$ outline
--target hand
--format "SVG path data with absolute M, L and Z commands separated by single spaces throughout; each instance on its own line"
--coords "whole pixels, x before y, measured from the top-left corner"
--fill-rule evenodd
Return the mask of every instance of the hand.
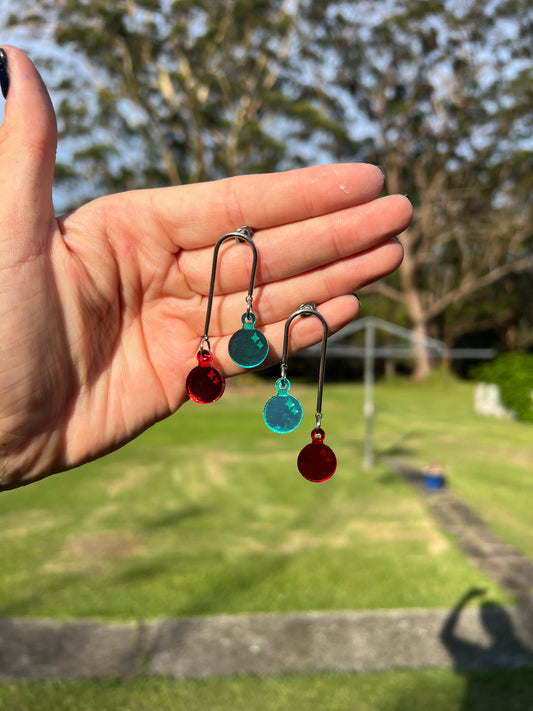
M 0 213 L 0 488 L 14 487 L 72 467 L 117 448 L 156 421 L 173 412 L 187 399 L 184 380 L 194 366 L 203 330 L 214 242 L 223 234 L 246 224 L 254 228 L 259 260 L 254 301 L 257 324 L 271 343 L 267 365 L 280 359 L 285 319 L 303 302 L 315 301 L 333 333 L 357 316 L 358 302 L 350 293 L 395 269 L 401 263 L 402 247 L 394 237 L 411 222 L 411 205 L 402 195 L 377 199 L 384 185 L 381 170 L 369 165 L 330 165 L 277 174 L 248 176 L 197 185 L 124 193 L 98 199 L 56 220 L 51 200 L 56 143 L 55 117 L 46 89 L 29 59 L 15 48 L 6 48 L 9 63 L 10 85 L 0 137 L 0 165 L 4 182 Z M 209 336 L 217 367 L 228 377 L 240 372 L 227 355 L 228 337 L 241 326 L 252 258 L 249 246 L 232 243 L 221 251 Z M 291 331 L 292 352 L 321 340 L 319 319 L 299 319 Z

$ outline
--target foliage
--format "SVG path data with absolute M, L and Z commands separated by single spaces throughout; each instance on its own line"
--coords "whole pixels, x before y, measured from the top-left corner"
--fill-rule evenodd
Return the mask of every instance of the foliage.
M 481 381 L 495 383 L 500 389 L 503 403 L 510 409 L 514 411 L 521 420 L 533 422 L 533 354 L 520 352 L 502 354 L 494 361 L 477 367 L 472 372 L 472 376 Z
M 61 51 L 49 76 L 57 108 L 60 134 L 67 146 L 56 178 L 79 200 L 110 191 L 195 182 L 244 173 L 273 170 L 285 167 L 291 139 L 302 144 L 313 131 L 327 143 L 329 135 L 342 136 L 343 128 L 313 107 L 319 89 L 302 82 L 293 64 L 300 0 L 293 2 L 278 0 L 237 0 L 215 3 L 205 0 L 121 0 L 111 3 L 104 0 L 62 0 L 40 3 L 37 30 L 47 27 Z M 299 164 L 297 151 L 292 153 L 291 164 Z
M 407 192 L 415 205 L 415 221 L 404 238 L 405 260 L 399 273 L 369 289 L 405 306 L 410 324 L 418 334 L 445 338 L 451 346 L 460 333 L 472 332 L 501 321 L 509 328 L 521 318 L 514 310 L 498 308 L 489 313 L 476 297 L 483 289 L 491 304 L 501 292 L 502 283 L 512 275 L 533 271 L 531 203 L 527 198 L 531 183 L 530 137 L 533 124 L 531 42 L 533 26 L 528 2 L 497 3 L 407 1 L 383 3 L 378 10 L 373 3 L 328 2 L 327 20 L 320 29 L 314 48 L 338 46 L 336 82 L 350 111 L 345 114 L 358 116 L 373 132 L 366 157 L 384 166 L 389 192 Z M 429 367 L 428 354 L 422 346 L 418 350 L 418 373 L 423 376 Z M 311 21 L 318 20 L 323 3 L 313 2 Z M 477 306 L 472 315 L 464 310 L 471 302 Z

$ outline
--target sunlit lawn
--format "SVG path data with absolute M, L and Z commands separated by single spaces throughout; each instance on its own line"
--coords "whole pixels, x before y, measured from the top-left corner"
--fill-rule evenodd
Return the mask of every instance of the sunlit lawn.
M 362 388 L 359 384 L 327 386 L 324 401 L 324 428 L 340 462 L 332 480 L 322 485 L 306 483 L 296 471 L 296 454 L 308 440 L 313 421 L 315 391 L 312 387 L 292 384 L 307 413 L 299 430 L 291 435 L 274 435 L 262 424 L 262 406 L 273 393 L 273 384 L 253 379 L 230 386 L 222 401 L 212 406 L 189 405 L 115 454 L 79 469 L 0 496 L 0 521 L 2 526 L 0 615 L 120 619 L 244 612 L 412 607 L 451 607 L 469 587 L 483 585 L 494 600 L 508 600 L 479 572 L 473 569 L 458 551 L 453 540 L 430 518 L 423 499 L 392 474 L 386 463 L 398 455 L 420 466 L 436 459 L 444 464 L 450 485 L 485 518 L 497 533 L 533 558 L 533 531 L 531 526 L 533 427 L 473 415 L 473 386 L 438 377 L 421 386 L 399 379 L 376 387 L 377 416 L 375 426 L 376 466 L 370 473 L 362 470 L 363 435 Z M 67 711 L 229 710 L 423 711 L 522 711 L 533 707 L 533 670 L 461 675 L 452 671 L 422 670 L 355 675 L 320 674 L 260 679 L 241 677 L 183 682 L 159 679 L 38 684 L 0 684 L 0 710 Z
M 73 682 L 69 683 L 0 685 L 0 708 L 10 711 L 248 711 L 386 711 L 527 711 L 533 707 L 533 670 L 478 672 L 462 675 L 446 670 L 404 671 L 361 674 L 311 674 L 270 678 L 236 677 L 182 682 L 154 679 L 135 679 L 124 682 Z
M 376 467 L 372 472 L 362 471 L 362 388 L 358 385 L 330 385 L 325 393 L 323 426 L 340 462 L 337 473 L 327 484 L 308 484 L 295 469 L 298 450 L 307 443 L 314 420 L 314 388 L 294 385 L 307 413 L 299 430 L 289 435 L 275 435 L 263 425 L 261 411 L 273 388 L 271 384 L 253 380 L 230 389 L 220 402 L 209 406 L 188 404 L 175 416 L 153 428 L 124 449 L 98 462 L 0 496 L 2 530 L 0 615 L 65 616 L 124 619 L 240 612 L 452 606 L 469 586 L 491 586 L 479 571 L 474 570 L 429 516 L 423 500 L 390 472 L 382 456 L 402 454 L 419 463 L 439 457 L 446 464 L 452 486 L 479 508 L 495 528 L 532 555 L 533 537 L 529 526 L 531 426 L 482 419 L 473 415 L 471 386 L 440 381 L 420 387 L 401 381 L 377 386 Z
M 436 376 L 431 382 L 416 387 L 408 381 L 400 380 L 378 387 L 378 446 L 382 452 L 396 451 L 422 465 L 438 460 L 444 465 L 450 485 L 463 498 L 480 513 L 496 533 L 533 559 L 533 527 L 532 523 L 533 479 L 533 424 L 480 416 L 473 414 L 473 384 Z
M 444 463 L 450 485 L 487 520 L 496 532 L 533 558 L 533 533 L 531 525 L 533 426 L 482 418 L 473 413 L 473 386 L 439 377 L 421 386 L 402 380 L 379 383 L 376 389 L 377 414 L 375 426 L 376 466 L 372 472 L 363 471 L 363 390 L 359 384 L 326 386 L 323 426 L 340 462 L 337 473 L 327 484 L 309 484 L 296 470 L 296 454 L 310 439 L 316 393 L 312 386 L 293 384 L 293 392 L 303 401 L 305 414 L 301 428 L 290 435 L 274 435 L 262 424 L 263 402 L 273 394 L 273 384 L 257 379 L 231 384 L 222 401 L 212 406 L 189 405 L 118 452 L 82 468 L 0 496 L 0 521 L 2 526 L 0 615 L 121 619 L 246 612 L 414 607 L 452 607 L 470 586 L 484 586 L 493 600 L 509 601 L 458 552 L 453 539 L 433 522 L 422 498 L 392 474 L 386 462 L 399 455 L 420 466 L 437 459 Z M 467 711 L 522 711 L 533 706 L 533 672 L 529 670 L 462 676 L 451 671 L 425 670 L 357 675 L 324 674 L 260 679 L 241 677 L 184 682 L 157 679 L 56 684 L 0 684 L 0 708 L 47 711 L 146 710 L 314 709 L 333 711 Z

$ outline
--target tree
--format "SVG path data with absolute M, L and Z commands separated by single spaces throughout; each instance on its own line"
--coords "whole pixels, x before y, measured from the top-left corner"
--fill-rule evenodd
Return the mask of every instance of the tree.
M 384 166 L 389 192 L 407 192 L 415 205 L 415 221 L 404 237 L 405 260 L 398 274 L 368 289 L 402 306 L 416 335 L 450 336 L 450 329 L 445 327 L 450 314 L 461 321 L 464 304 L 475 303 L 476 295 L 517 275 L 533 269 L 531 202 L 526 197 L 531 186 L 531 163 L 527 149 L 533 129 L 532 73 L 533 17 L 526 1 L 484 3 L 451 1 L 444 3 L 421 0 L 392 1 L 378 5 L 363 0 L 354 5 L 342 2 L 310 3 L 308 19 L 315 24 L 321 13 L 324 19 L 318 41 L 324 47 L 338 47 L 334 83 L 343 97 L 346 118 L 356 116 L 371 129 L 369 139 L 361 145 L 364 157 Z M 416 377 L 425 377 L 430 367 L 428 351 L 416 341 Z M 470 320 L 468 328 L 477 328 Z
M 294 47 L 300 0 L 227 0 L 218 4 L 205 0 L 126 0 L 63 0 L 42 3 L 38 14 L 29 19 L 51 28 L 57 46 L 68 49 L 69 65 L 64 65 L 52 90 L 58 109 L 60 134 L 71 146 L 69 158 L 58 165 L 57 179 L 68 186 L 79 200 L 103 191 L 193 182 L 241 173 L 273 170 L 287 165 L 288 137 L 317 128 L 326 133 L 341 130 L 314 111 L 287 69 Z M 85 194 L 80 194 L 80 177 L 84 178 Z M 284 92 L 277 89 L 283 75 Z
M 318 161 L 364 159 L 384 166 L 388 192 L 406 192 L 415 205 L 415 220 L 403 239 L 406 257 L 399 272 L 367 290 L 380 300 L 375 305 L 402 319 L 418 334 L 443 338 L 450 344 L 483 328 L 502 333 L 508 346 L 527 326 L 524 285 L 533 271 L 531 136 L 533 132 L 533 84 L 532 80 L 533 13 L 527 0 L 458 1 L 400 0 L 346 2 L 342 0 L 226 0 L 217 4 L 203 0 L 61 0 L 38 4 L 38 18 L 48 26 L 60 47 L 69 49 L 70 65 L 57 73 L 56 96 L 62 136 L 70 138 L 70 160 L 60 162 L 58 178 L 80 200 L 80 186 L 89 193 L 189 182 L 239 173 L 292 167 Z M 426 376 L 430 366 L 427 350 L 417 343 L 416 377 Z

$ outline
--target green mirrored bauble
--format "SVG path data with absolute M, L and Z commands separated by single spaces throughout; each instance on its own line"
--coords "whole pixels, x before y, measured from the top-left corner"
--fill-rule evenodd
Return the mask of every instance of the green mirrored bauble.
M 301 403 L 293 396 L 289 394 L 290 382 L 287 378 L 279 378 L 276 383 L 277 394 L 268 400 L 264 408 L 264 420 L 267 426 L 273 431 L 279 433 L 288 433 L 296 429 L 301 422 L 303 415 L 303 411 Z
M 253 368 L 262 364 L 266 358 L 269 350 L 268 342 L 263 333 L 254 327 L 256 319 L 255 315 L 252 311 L 250 314 L 243 314 L 242 319 L 243 328 L 240 329 L 233 334 L 228 345 L 228 351 L 231 358 L 238 366 L 245 368 Z

